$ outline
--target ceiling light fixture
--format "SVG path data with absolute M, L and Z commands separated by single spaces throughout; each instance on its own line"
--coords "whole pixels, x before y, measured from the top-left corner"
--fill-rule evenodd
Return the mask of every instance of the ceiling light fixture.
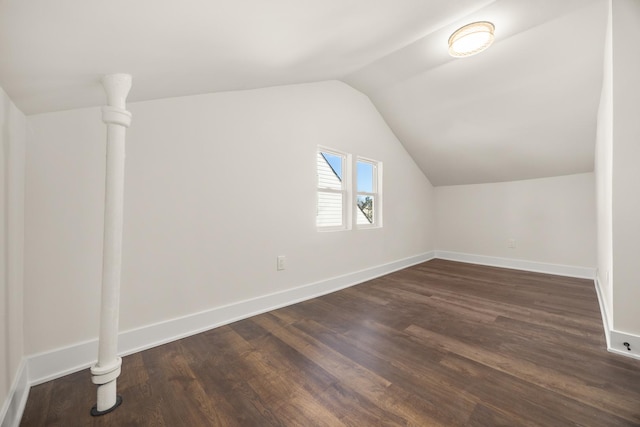
M 494 33 L 495 27 L 491 22 L 485 21 L 481 21 L 468 24 L 460 28 L 453 33 L 448 40 L 449 48 L 449 54 L 454 57 L 465 57 L 474 55 L 488 48 L 494 42 Z

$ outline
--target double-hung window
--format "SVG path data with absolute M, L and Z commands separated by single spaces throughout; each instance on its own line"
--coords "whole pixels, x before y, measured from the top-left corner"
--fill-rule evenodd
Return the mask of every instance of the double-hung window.
M 317 153 L 317 205 L 316 224 L 319 230 L 325 231 L 334 230 L 348 230 L 354 228 L 373 228 L 382 226 L 381 178 L 382 164 L 374 160 L 358 157 L 354 160 L 350 154 L 331 149 L 320 147 Z
M 349 156 L 338 151 L 320 148 L 317 154 L 317 184 L 318 188 L 317 195 L 317 207 L 316 224 L 319 229 L 328 230 L 338 230 L 348 228 L 348 205 L 347 201 L 349 177 Z
M 357 158 L 356 163 L 356 225 L 361 228 L 369 226 L 373 227 L 381 225 L 380 193 L 378 188 L 379 182 L 381 165 L 377 162 L 372 160 L 361 158 Z

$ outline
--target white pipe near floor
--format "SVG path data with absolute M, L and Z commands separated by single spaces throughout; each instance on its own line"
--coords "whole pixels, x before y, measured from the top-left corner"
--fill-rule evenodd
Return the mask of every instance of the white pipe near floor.
M 102 118 L 107 127 L 105 199 L 102 285 L 98 361 L 96 365 L 91 368 L 92 382 L 97 385 L 97 404 L 92 408 L 91 415 L 100 415 L 110 412 L 121 403 L 121 399 L 117 394 L 117 379 L 121 370 L 121 359 L 117 355 L 117 348 L 122 249 L 125 151 L 125 132 L 131 121 L 131 113 L 126 110 L 126 98 L 131 87 L 132 80 L 129 74 L 112 74 L 104 77 L 102 83 L 107 94 L 108 103 L 102 110 Z

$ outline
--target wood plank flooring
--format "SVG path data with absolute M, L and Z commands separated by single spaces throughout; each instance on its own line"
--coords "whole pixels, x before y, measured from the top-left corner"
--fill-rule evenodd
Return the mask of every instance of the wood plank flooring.
M 363 284 L 125 357 L 118 389 L 125 402 L 114 412 L 95 419 L 88 414 L 96 396 L 88 369 L 32 388 L 20 426 L 305 426 L 599 426 L 640 426 L 640 361 L 607 353 L 597 299 L 592 281 L 437 260 L 433 260 Z

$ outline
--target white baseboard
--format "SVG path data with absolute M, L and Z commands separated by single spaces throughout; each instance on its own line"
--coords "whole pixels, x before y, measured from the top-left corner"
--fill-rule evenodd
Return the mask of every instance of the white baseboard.
M 448 260 L 506 268 L 572 277 L 590 279 L 594 279 L 595 275 L 595 268 L 563 265 L 508 258 L 504 258 L 463 253 L 437 250 L 434 257 L 438 258 Z
M 611 337 L 610 318 L 608 309 L 601 284 L 599 279 L 597 275 L 595 276 L 594 283 L 595 287 L 599 305 L 601 314 L 606 341 L 607 349 L 611 349 Z
M 640 360 L 640 336 L 612 329 L 610 332 L 610 343 L 608 343 L 608 351 L 617 354 Z M 627 349 L 624 343 L 628 343 L 631 349 Z
M 123 356 L 147 349 L 259 314 L 340 290 L 429 260 L 435 258 L 435 251 L 425 253 L 374 267 L 290 289 L 212 309 L 126 331 L 119 333 L 118 355 Z M 87 368 L 95 363 L 97 355 L 97 339 L 84 342 L 34 355 L 28 356 L 29 384 L 35 385 Z
M 93 365 L 97 359 L 98 345 L 97 339 L 96 339 L 45 352 L 28 356 L 29 382 L 31 386 L 37 385 L 81 370 L 89 367 Z
M 17 372 L 8 395 L 0 411 L 0 427 L 18 427 L 26 404 L 29 392 L 28 372 L 26 360 L 24 357 L 20 364 Z
M 602 316 L 605 335 L 606 339 L 607 349 L 610 352 L 640 360 L 640 336 L 616 330 L 612 326 L 611 317 L 609 316 L 608 307 L 605 301 L 602 287 L 598 277 L 596 277 L 594 282 Z M 629 350 L 624 344 L 629 343 Z

